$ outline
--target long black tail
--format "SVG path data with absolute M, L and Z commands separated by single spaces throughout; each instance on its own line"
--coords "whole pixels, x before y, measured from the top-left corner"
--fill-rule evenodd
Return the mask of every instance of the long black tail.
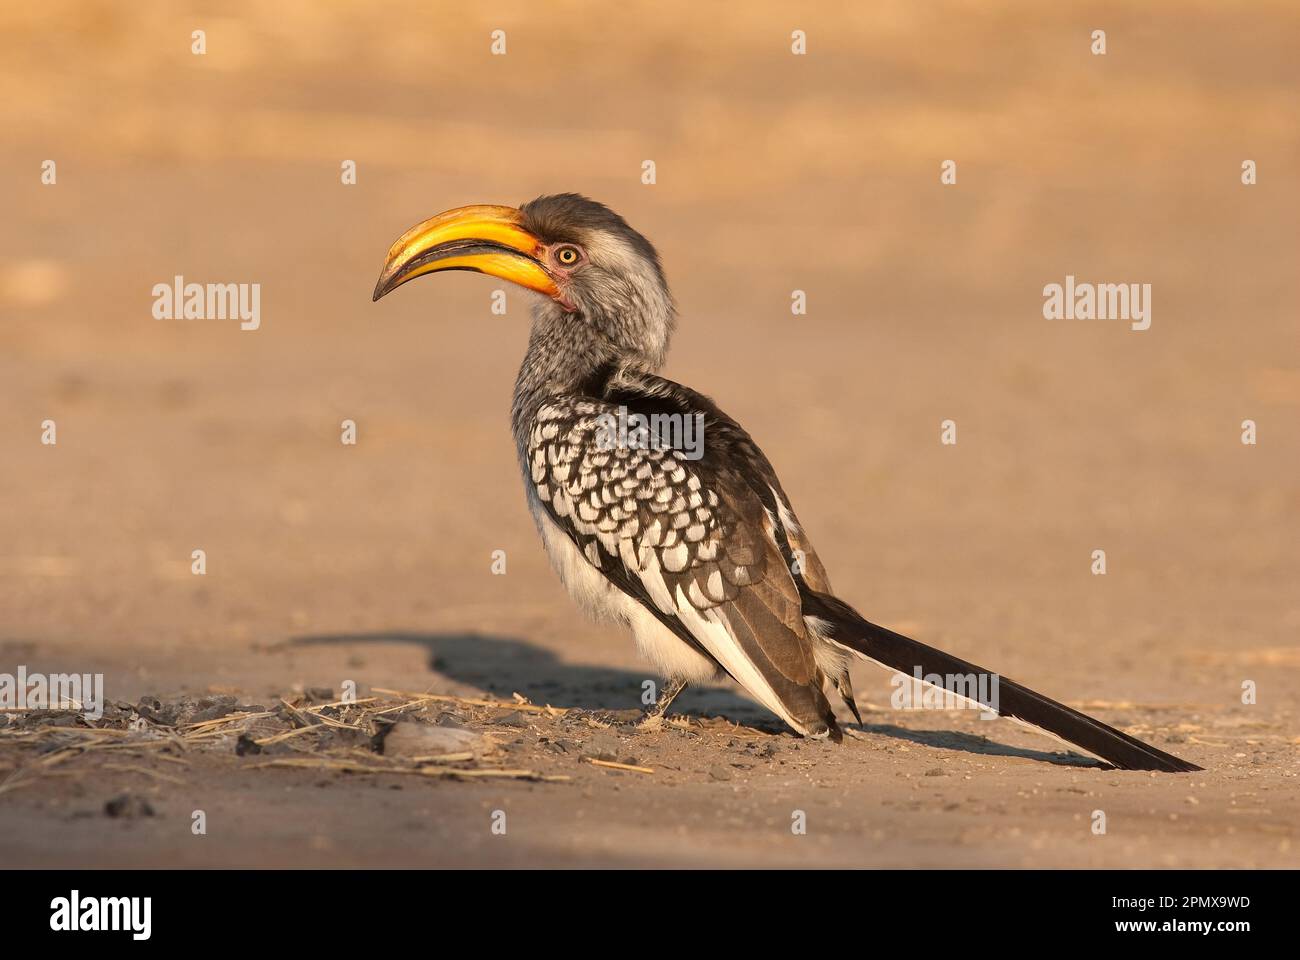
M 995 712 L 1038 727 L 1070 742 L 1121 769 L 1184 772 L 1197 771 L 1203 768 L 1157 749 L 1133 737 L 999 675 L 997 679 L 997 699 Z M 865 657 L 909 676 L 919 669 L 923 675 L 994 676 L 991 672 L 951 655 L 869 622 L 838 598 L 821 593 L 805 597 L 804 613 L 818 616 L 832 625 L 829 639 Z

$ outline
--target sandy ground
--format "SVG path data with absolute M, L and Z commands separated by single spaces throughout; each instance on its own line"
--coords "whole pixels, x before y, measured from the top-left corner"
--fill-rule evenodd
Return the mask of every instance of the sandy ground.
M 390 688 L 576 708 L 572 717 L 477 707 L 455 719 L 498 740 L 509 764 L 569 780 L 484 782 L 257 767 L 224 737 L 200 749 L 77 755 L 47 770 L 18 739 L 0 739 L 0 862 L 11 865 L 1295 866 L 1300 762 L 1300 367 L 1297 328 L 1298 13 L 1292 3 L 1258 4 L 1248 16 L 1209 4 L 1087 5 L 826 5 L 796 14 L 775 3 L 717 22 L 699 5 L 388 4 L 383 7 L 54 3 L 0 9 L 3 223 L 0 240 L 0 670 L 103 672 L 110 699 L 222 694 L 263 705 L 314 687 Z M 610 203 L 660 246 L 683 318 L 666 374 L 708 392 L 753 432 L 778 469 L 840 592 L 869 616 L 1067 701 L 1208 768 L 1188 776 L 1117 773 L 1066 761 L 1050 740 L 963 712 L 893 711 L 887 675 L 866 665 L 854 675 L 868 721 L 838 746 L 796 740 L 734 688 L 689 691 L 678 701 L 687 724 L 641 733 L 631 723 L 647 673 L 624 634 L 584 622 L 550 571 L 526 513 L 506 424 L 509 391 L 526 339 L 526 300 L 511 291 L 505 318 L 489 313 L 494 280 L 463 274 L 422 281 L 373 306 L 369 295 L 387 245 L 412 222 L 462 202 L 511 202 L 570 188 Z M 174 277 L 262 284 L 262 325 L 153 319 L 150 289 Z M 1153 325 L 1042 319 L 1042 289 L 1065 278 L 1153 284 Z M 123 793 L 147 799 L 155 817 L 107 818 L 103 805 Z M 653 774 L 591 765 L 588 741 L 613 737 L 612 754 Z M 1090 56 L 1088 33 L 1107 29 L 1108 55 Z M 958 161 L 958 185 L 939 186 L 940 161 Z M 809 32 L 809 55 L 789 54 L 793 28 Z M 808 316 L 790 316 L 791 290 L 808 292 Z M 508 55 L 489 55 L 491 30 L 507 30 Z M 957 421 L 958 445 L 939 445 L 939 422 Z M 358 445 L 339 443 L 341 419 L 357 421 Z M 208 54 L 190 54 L 191 30 L 207 29 Z M 57 446 L 40 444 L 42 420 L 57 421 Z M 339 183 L 342 160 L 357 161 L 357 185 Z M 1258 445 L 1239 442 L 1245 418 L 1258 422 Z M 207 575 L 190 574 L 192 550 L 207 551 Z M 41 161 L 54 158 L 58 184 L 41 185 Z M 1258 185 L 1239 182 L 1246 158 L 1258 162 Z M 656 160 L 658 183 L 640 184 L 642 160 Z M 1093 550 L 1107 551 L 1107 575 L 1089 572 Z M 195 809 L 208 814 L 207 836 L 190 833 Z M 507 574 L 491 573 L 492 551 L 506 551 Z

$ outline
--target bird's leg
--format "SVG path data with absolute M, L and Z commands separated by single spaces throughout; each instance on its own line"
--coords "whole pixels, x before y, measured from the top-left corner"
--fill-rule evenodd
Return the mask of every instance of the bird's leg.
M 649 710 L 637 726 L 653 729 L 661 725 L 664 715 L 671 704 L 687 685 L 687 680 L 671 677 L 665 681 L 660 694 L 654 706 Z

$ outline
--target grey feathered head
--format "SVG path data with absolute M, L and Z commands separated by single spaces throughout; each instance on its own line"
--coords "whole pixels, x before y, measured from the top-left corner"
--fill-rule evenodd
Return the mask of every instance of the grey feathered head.
M 518 208 L 478 205 L 454 209 L 427 220 L 408 231 L 392 246 L 375 290 L 374 300 L 416 276 L 444 270 L 474 270 L 507 279 L 546 296 L 535 310 L 535 320 L 553 332 L 563 330 L 584 353 L 595 350 L 652 370 L 662 364 L 675 324 L 675 309 L 657 253 L 650 242 L 605 205 L 573 193 L 542 196 Z

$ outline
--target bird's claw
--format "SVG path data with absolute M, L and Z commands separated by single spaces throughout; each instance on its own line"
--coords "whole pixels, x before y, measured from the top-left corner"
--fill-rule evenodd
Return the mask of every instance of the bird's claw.
M 652 711 L 645 715 L 636 725 L 637 730 L 650 732 L 657 731 L 663 728 L 664 716 L 663 712 Z

